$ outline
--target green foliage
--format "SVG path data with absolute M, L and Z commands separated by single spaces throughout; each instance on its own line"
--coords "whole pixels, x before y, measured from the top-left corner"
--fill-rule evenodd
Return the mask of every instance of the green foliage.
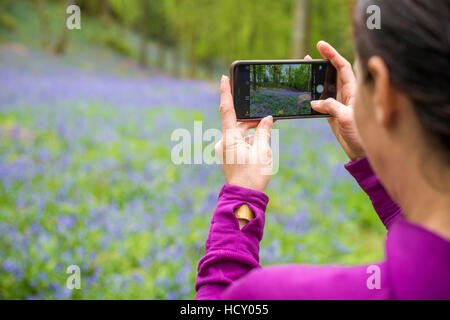
M 290 86 L 300 91 L 309 91 L 309 87 L 310 75 L 311 65 L 308 65 L 300 67 L 292 71 L 292 78 Z
M 115 36 L 113 36 L 109 35 L 102 39 L 104 44 L 105 45 L 109 48 L 115 52 L 127 57 L 132 57 L 133 52 L 132 51 L 127 42 L 122 39 Z
M 355 0 L 329 0 L 325 1 L 321 0 L 311 0 L 310 40 L 312 56 L 315 58 L 321 58 L 316 48 L 317 41 L 324 40 L 332 44 L 344 57 L 353 62 L 354 51 L 353 53 L 353 42 L 351 20 L 352 10 Z
M 4 28 L 10 30 L 10 31 L 14 31 L 16 27 L 16 20 L 10 15 L 4 12 L 0 12 L 0 28 Z
M 110 4 L 112 10 L 122 23 L 127 26 L 137 26 L 139 22 L 139 19 L 141 16 L 140 0 L 108 0 Z
M 124 49 L 125 45 L 135 52 L 140 51 L 138 42 L 131 38 L 127 30 L 134 30 L 156 44 L 149 52 L 149 61 L 158 63 L 163 59 L 154 56 L 169 55 L 165 49 L 172 48 L 172 54 L 168 56 L 171 60 L 168 66 L 171 70 L 188 69 L 191 75 L 198 76 L 200 68 L 207 68 L 210 76 L 227 71 L 231 61 L 239 59 L 285 59 L 290 57 L 292 42 L 293 12 L 293 0 L 195 0 L 166 0 L 162 1 L 150 0 L 84 0 L 80 2 L 83 23 L 87 15 L 104 21 L 101 8 L 106 3 L 109 8 L 110 21 L 116 21 L 121 30 L 112 35 L 121 39 L 122 45 L 113 40 L 108 40 L 107 45 L 120 53 L 129 55 L 129 50 Z M 309 29 L 307 37 L 310 41 L 310 53 L 315 59 L 320 57 L 315 47 L 318 40 L 324 40 L 332 44 L 349 60 L 353 61 L 353 51 L 351 27 L 351 15 L 353 0 L 310 0 Z M 51 24 L 57 24 L 51 28 L 52 34 L 60 25 L 60 20 L 54 18 L 64 13 L 61 9 L 63 2 L 49 2 L 48 7 Z M 109 38 L 114 25 L 110 24 L 95 30 L 97 39 Z M 2 13 L 0 23 L 10 28 L 15 24 Z M 86 24 L 82 32 L 91 32 Z M 42 31 L 38 23 L 34 32 Z M 17 5 L 15 1 L 13 6 L 24 6 L 25 1 Z
M 280 83 L 281 73 L 281 65 L 275 64 L 271 65 L 269 65 L 268 70 L 269 68 L 270 79 L 271 83 L 272 81 L 274 85 L 278 85 Z
M 278 1 L 264 0 L 243 1 L 239 0 L 199 0 L 194 2 L 187 0 L 165 0 L 169 24 L 169 29 L 173 29 L 179 46 L 187 49 L 191 62 L 196 63 L 204 63 L 211 59 L 217 59 L 227 67 L 232 60 L 243 59 L 278 59 L 289 58 L 293 20 L 293 4 L 291 0 L 282 0 Z M 309 34 L 312 56 L 319 58 L 315 45 L 320 40 L 325 40 L 331 43 L 347 57 L 352 59 L 353 53 L 350 16 L 352 0 L 331 0 L 325 1 L 311 0 L 311 6 Z
M 311 65 L 294 65 L 282 68 L 282 65 L 272 64 L 274 65 L 252 65 L 250 68 L 250 80 L 253 86 L 253 89 L 256 90 L 257 86 L 293 89 L 299 91 L 309 91 L 310 74 L 311 70 Z

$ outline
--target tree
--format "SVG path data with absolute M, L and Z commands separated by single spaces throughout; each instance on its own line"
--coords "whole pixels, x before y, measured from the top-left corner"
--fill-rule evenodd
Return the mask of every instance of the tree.
M 310 0 L 294 0 L 293 13 L 293 24 L 292 35 L 291 54 L 291 58 L 302 59 L 307 53 L 309 49 L 309 44 L 310 25 L 309 21 L 310 13 Z
M 261 86 L 266 80 L 265 81 L 266 76 L 266 65 L 256 65 L 256 70 L 258 82 Z
M 212 32 L 216 19 L 215 15 L 216 11 L 216 3 L 212 0 L 199 0 L 195 1 L 187 0 L 173 0 L 168 2 L 170 19 L 173 29 L 173 35 L 176 40 L 179 50 L 186 53 L 188 62 L 188 75 L 192 77 L 197 76 L 199 68 L 201 63 L 211 63 L 211 58 L 216 56 L 217 33 Z
M 253 75 L 253 82 L 254 90 L 258 89 L 257 88 L 257 78 L 256 69 L 257 65 L 253 65 L 252 67 Z
M 291 82 L 290 87 L 300 91 L 309 91 L 309 81 L 311 77 L 310 78 L 311 65 L 307 64 L 302 64 L 304 65 L 300 65 L 291 71 Z
M 157 45 L 156 62 L 159 67 L 165 68 L 166 66 L 167 49 L 174 46 L 173 29 L 169 22 L 167 10 L 168 10 L 166 1 L 152 0 L 148 2 L 148 18 L 146 24 L 147 25 L 149 38 L 153 40 Z
M 270 74 L 272 78 L 271 77 L 271 81 L 275 86 L 279 84 L 280 84 L 281 78 L 282 66 L 278 64 L 272 64 L 274 65 L 270 65 L 269 68 Z
M 62 22 L 62 28 L 59 39 L 55 45 L 53 51 L 55 54 L 59 55 L 64 54 L 67 49 L 68 43 L 68 31 L 66 23 L 66 9 L 67 7 L 76 3 L 76 0 L 66 0 L 66 4 L 63 8 L 63 12 L 62 17 L 63 17 Z
M 100 0 L 100 16 L 103 22 L 110 22 L 111 18 L 111 9 L 108 0 Z
M 45 0 L 37 0 L 37 10 L 40 20 L 42 29 L 41 36 L 41 45 L 43 49 L 47 49 L 49 45 L 50 41 L 50 34 L 49 23 L 48 14 L 47 1 Z
M 150 21 L 150 8 L 149 4 L 147 0 L 140 0 L 141 16 L 141 20 L 140 24 L 141 26 L 139 31 L 140 37 L 140 46 L 138 62 L 141 67 L 148 67 L 148 54 L 147 50 L 148 42 L 148 21 Z

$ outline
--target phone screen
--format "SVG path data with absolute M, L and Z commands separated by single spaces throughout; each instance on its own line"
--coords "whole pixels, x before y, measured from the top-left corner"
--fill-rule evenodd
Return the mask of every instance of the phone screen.
M 305 61 L 295 60 L 291 62 L 273 62 L 269 63 L 259 62 L 249 62 L 241 61 L 232 68 L 233 88 L 233 94 L 236 113 L 238 119 L 260 119 L 271 114 L 275 118 L 295 118 L 329 116 L 315 111 L 311 107 L 310 100 L 336 98 L 336 70 L 328 60 Z

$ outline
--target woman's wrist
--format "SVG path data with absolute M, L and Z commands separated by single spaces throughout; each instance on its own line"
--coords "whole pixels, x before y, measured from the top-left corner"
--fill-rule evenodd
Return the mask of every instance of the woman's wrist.
M 239 228 L 241 229 L 252 220 L 261 220 L 262 215 L 262 220 L 264 220 L 264 215 L 269 198 L 264 192 L 246 187 L 234 185 L 226 183 L 222 188 L 219 194 L 219 202 L 226 199 L 239 202 L 233 205 L 233 213 L 239 224 Z
M 248 181 L 233 180 L 229 179 L 231 180 L 226 184 L 248 189 L 253 190 L 264 193 L 267 184 L 255 184 L 251 183 Z
M 236 246 L 236 241 L 244 241 L 253 247 L 257 252 L 257 247 L 263 236 L 264 225 L 265 221 L 265 212 L 269 199 L 267 195 L 256 190 L 248 189 L 233 185 L 225 184 L 221 189 L 219 193 L 217 206 L 214 211 L 212 219 L 214 226 L 210 231 L 206 246 L 207 251 L 213 248 L 219 248 L 225 250 L 235 250 Z M 250 208 L 254 216 L 250 224 L 244 230 L 240 230 L 248 223 L 244 222 L 239 223 L 239 221 L 235 214 L 235 210 L 245 204 Z
M 360 160 L 361 159 L 365 158 L 367 156 L 363 155 L 358 155 L 360 156 L 349 157 L 349 158 L 352 162 L 356 162 Z
M 366 156 L 365 152 L 353 153 L 355 152 L 346 152 L 349 157 L 349 159 L 353 162 L 355 162 L 361 159 L 366 157 Z

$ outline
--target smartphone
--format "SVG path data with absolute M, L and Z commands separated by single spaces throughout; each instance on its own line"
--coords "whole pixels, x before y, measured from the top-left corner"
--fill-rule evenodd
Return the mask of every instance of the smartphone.
M 258 120 L 270 115 L 277 119 L 308 118 L 327 117 L 331 115 L 317 112 L 311 108 L 310 100 L 336 98 L 336 82 L 337 72 L 333 65 L 327 60 L 240 60 L 232 63 L 230 69 L 232 92 L 237 119 L 241 121 Z

